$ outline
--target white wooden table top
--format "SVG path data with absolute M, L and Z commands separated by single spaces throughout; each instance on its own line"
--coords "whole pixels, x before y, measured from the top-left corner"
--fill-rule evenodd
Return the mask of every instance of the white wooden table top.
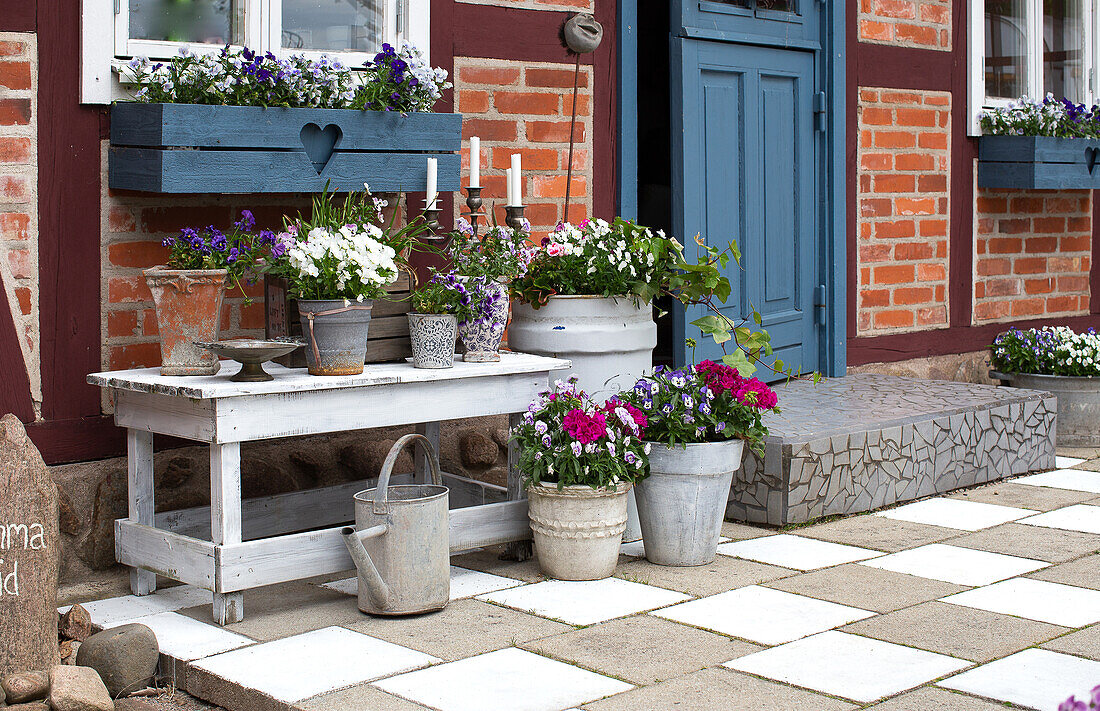
M 217 399 L 246 396 L 340 389 L 400 383 L 441 382 L 469 378 L 553 371 L 567 369 L 572 364 L 569 360 L 512 352 L 501 352 L 500 362 L 466 363 L 457 358 L 453 369 L 417 369 L 408 362 L 367 364 L 362 374 L 347 376 L 311 376 L 305 368 L 289 369 L 271 362 L 264 364 L 264 369 L 275 377 L 271 381 L 256 383 L 231 382 L 228 378 L 237 372 L 239 366 L 232 361 L 223 361 L 221 372 L 211 376 L 161 376 L 158 367 L 94 373 L 87 376 L 87 382 L 102 387 L 197 399 Z

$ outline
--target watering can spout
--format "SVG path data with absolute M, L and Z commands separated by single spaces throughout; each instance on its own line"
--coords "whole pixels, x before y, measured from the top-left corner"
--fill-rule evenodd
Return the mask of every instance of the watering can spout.
M 385 610 L 389 605 L 390 591 L 388 586 L 382 578 L 363 544 L 363 540 L 385 534 L 387 529 L 386 525 L 377 525 L 358 532 L 353 527 L 344 527 L 341 531 L 346 546 L 359 573 L 359 581 L 367 585 L 367 593 L 375 607 Z

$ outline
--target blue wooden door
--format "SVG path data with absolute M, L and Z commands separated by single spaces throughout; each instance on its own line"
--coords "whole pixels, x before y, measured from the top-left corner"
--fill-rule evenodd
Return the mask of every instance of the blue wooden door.
M 733 291 L 722 312 L 735 321 L 751 318 L 750 304 L 763 316 L 763 325 L 771 334 L 775 358 L 806 372 L 820 368 L 819 335 L 815 305 L 820 279 L 817 221 L 821 209 L 816 164 L 814 51 L 672 37 L 673 226 L 690 251 L 695 234 L 719 249 L 735 238 L 743 254 L 740 268 L 732 260 L 726 271 Z M 689 323 L 705 313 L 700 307 L 674 314 L 678 363 L 693 357 L 683 344 L 684 337 L 693 336 L 701 343 L 695 359 L 720 358 L 724 352 Z

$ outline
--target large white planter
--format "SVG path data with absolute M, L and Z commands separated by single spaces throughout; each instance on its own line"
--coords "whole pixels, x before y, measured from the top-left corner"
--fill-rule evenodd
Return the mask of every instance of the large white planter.
M 657 341 L 657 332 L 650 303 L 636 306 L 632 298 L 585 296 L 551 296 L 547 304 L 536 310 L 529 304 L 515 302 L 509 333 L 509 346 L 516 351 L 572 360 L 571 374 L 578 377 L 579 386 L 588 393 L 600 397 L 608 397 L 619 391 L 631 388 L 642 374 L 652 368 L 652 353 Z
M 596 580 L 611 576 L 617 564 L 621 540 L 627 517 L 627 494 L 632 486 L 624 484 L 614 488 L 594 489 L 588 486 L 566 486 L 559 490 L 556 484 L 546 483 L 527 487 L 529 514 L 536 556 L 543 572 L 550 577 L 563 580 Z
M 736 439 L 723 442 L 687 444 L 685 448 L 654 444 L 649 455 L 650 475 L 634 486 L 646 559 L 656 564 L 674 566 L 696 566 L 710 563 L 715 559 L 726 506 L 734 473 L 740 468 L 743 455 L 743 440 Z

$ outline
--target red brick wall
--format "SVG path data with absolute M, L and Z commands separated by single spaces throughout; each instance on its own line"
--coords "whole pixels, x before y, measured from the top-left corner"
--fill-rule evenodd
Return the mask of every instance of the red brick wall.
M 468 183 L 469 156 L 467 139 L 475 134 L 481 138 L 481 179 L 486 210 L 496 204 L 498 221 L 503 222 L 503 206 L 506 202 L 504 170 L 509 167 L 512 153 L 521 153 L 524 174 L 523 201 L 534 231 L 549 231 L 564 217 L 563 202 L 565 194 L 573 81 L 573 65 L 455 57 L 455 98 L 457 110 L 464 115 L 463 136 L 463 185 Z M 591 66 L 582 65 L 580 74 L 569 219 L 574 224 L 592 213 L 592 115 Z
M 951 0 L 859 0 L 859 39 L 863 42 L 880 43 L 945 51 L 951 49 Z
M 922 92 L 860 87 L 858 111 L 858 252 L 857 333 L 869 335 L 947 326 L 948 237 L 950 173 L 950 95 L 943 92 Z
M 1089 313 L 1092 221 L 1091 191 L 1001 190 L 978 189 L 976 199 L 976 248 L 973 323 L 1085 314 Z

